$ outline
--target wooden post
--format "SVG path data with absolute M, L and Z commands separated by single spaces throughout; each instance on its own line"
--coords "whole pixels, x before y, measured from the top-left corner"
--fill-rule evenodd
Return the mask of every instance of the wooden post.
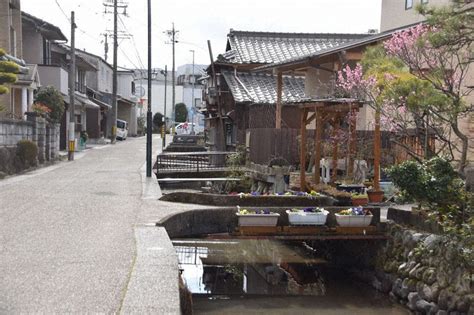
M 276 129 L 281 129 L 282 99 L 282 93 L 283 93 L 282 89 L 283 87 L 282 72 L 278 72 L 277 77 L 277 93 L 276 112 L 276 117 L 275 115 L 276 122 L 276 126 L 275 124 Z
M 302 191 L 306 191 L 306 181 L 305 177 L 306 167 L 306 123 L 307 109 L 305 108 L 301 110 L 301 133 L 300 131 L 301 135 L 300 158 L 300 190 Z
M 380 119 L 380 109 L 376 109 L 375 114 L 375 118 L 374 141 L 374 178 L 373 182 L 374 186 L 373 188 L 376 192 L 380 190 L 380 186 L 379 182 L 380 178 L 380 170 L 381 148 L 381 142 Z
M 331 183 L 333 183 L 336 181 L 337 175 L 337 171 L 338 147 L 338 143 L 334 141 L 333 146 L 332 165 L 331 179 Z M 337 130 L 336 128 L 339 121 L 338 119 L 334 119 L 333 122 L 332 127 L 333 125 L 333 130 L 332 135 L 334 140 L 337 134 Z
M 354 163 L 356 152 L 356 142 L 357 138 L 356 121 L 355 117 L 357 113 L 356 109 L 351 106 L 350 112 L 351 114 L 351 119 L 349 127 L 351 132 L 350 135 L 350 142 L 349 146 L 350 154 L 348 169 L 348 174 L 349 176 L 353 176 L 354 167 Z
M 314 163 L 315 167 L 314 176 L 314 181 L 315 185 L 321 184 L 320 183 L 320 170 L 321 152 L 321 148 L 322 128 L 323 130 L 321 113 L 316 107 L 315 111 L 316 119 L 316 126 L 314 142 L 315 149 L 314 154 L 315 154 Z

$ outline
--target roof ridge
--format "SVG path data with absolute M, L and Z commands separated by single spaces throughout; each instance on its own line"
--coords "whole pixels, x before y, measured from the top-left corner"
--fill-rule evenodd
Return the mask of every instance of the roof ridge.
M 309 38 L 317 36 L 324 37 L 340 36 L 355 37 L 363 37 L 373 35 L 368 33 L 314 33 L 292 32 L 277 32 L 255 31 L 242 31 L 238 30 L 230 29 L 228 36 L 237 35 L 245 35 L 273 37 L 300 37 Z

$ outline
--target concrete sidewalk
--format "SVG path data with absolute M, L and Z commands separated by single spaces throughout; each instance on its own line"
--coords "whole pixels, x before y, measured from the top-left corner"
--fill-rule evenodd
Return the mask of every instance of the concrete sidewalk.
M 25 175 L 0 182 L 0 274 L 0 313 L 120 313 L 146 313 L 179 314 L 178 275 L 176 255 L 165 231 L 152 224 L 172 213 L 198 207 L 167 203 L 156 200 L 160 192 L 156 181 L 144 177 L 145 136 L 107 146 L 99 150 L 87 150 L 82 157 L 72 162 L 66 162 Z M 161 140 L 158 136 L 154 140 L 154 147 L 161 147 Z

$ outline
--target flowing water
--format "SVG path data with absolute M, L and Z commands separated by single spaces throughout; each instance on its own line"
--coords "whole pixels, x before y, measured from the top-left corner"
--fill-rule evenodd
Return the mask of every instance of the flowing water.
M 193 306 L 194 314 L 303 314 L 348 314 L 353 315 L 362 314 L 410 314 L 407 310 L 389 301 L 388 296 L 381 294 L 367 285 L 356 281 L 320 257 L 317 252 L 302 243 L 289 243 L 267 240 L 226 240 L 181 239 L 172 241 L 178 254 L 180 267 L 186 285 L 193 295 Z

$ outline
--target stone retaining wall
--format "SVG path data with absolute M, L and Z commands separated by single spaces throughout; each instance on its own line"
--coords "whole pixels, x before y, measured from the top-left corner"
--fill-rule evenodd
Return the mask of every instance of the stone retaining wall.
M 59 124 L 48 123 L 45 118 L 39 117 L 33 114 L 27 114 L 27 121 L 8 119 L 0 119 L 0 159 L 2 163 L 0 166 L 0 172 L 11 174 L 22 171 L 19 167 L 19 163 L 15 163 L 16 145 L 21 140 L 28 140 L 34 142 L 38 147 L 38 159 L 39 163 L 43 163 L 47 161 L 53 161 L 59 158 L 59 138 L 60 128 Z
M 390 222 L 387 229 L 387 233 L 390 238 L 384 247 L 379 251 L 376 278 L 372 281 L 377 288 L 389 293 L 392 299 L 406 306 L 415 313 L 444 315 L 445 314 L 474 314 L 474 277 L 472 268 L 467 265 L 465 260 L 461 259 L 462 250 L 456 242 L 445 236 L 427 233 L 422 233 Z
M 21 140 L 29 140 L 33 141 L 34 127 L 34 123 L 27 121 L 21 121 L 9 119 L 0 119 L 0 146 L 15 146 Z

